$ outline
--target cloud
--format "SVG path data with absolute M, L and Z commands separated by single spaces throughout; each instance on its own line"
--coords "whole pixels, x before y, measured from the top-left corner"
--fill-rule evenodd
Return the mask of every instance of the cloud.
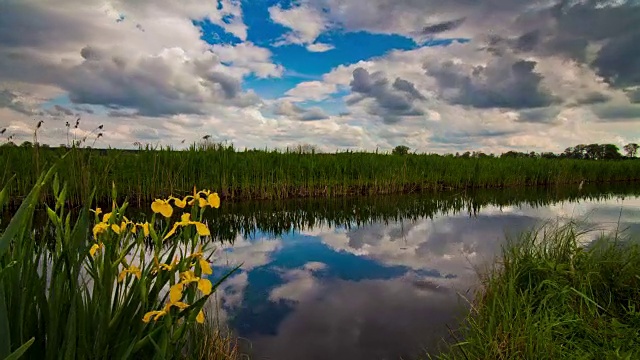
M 90 48 L 84 55 L 90 54 L 82 63 L 66 70 L 68 75 L 59 79 L 59 84 L 67 91 L 72 102 L 80 104 L 103 105 L 135 109 L 143 116 L 160 116 L 180 114 L 204 114 L 207 107 L 216 104 L 247 106 L 257 103 L 259 99 L 254 94 L 241 92 L 240 80 L 229 75 L 213 70 L 220 63 L 213 54 L 203 55 L 197 58 L 189 58 L 181 51 L 166 51 L 159 55 L 131 58 L 120 57 L 116 54 L 106 56 L 106 51 L 101 51 Z
M 348 102 L 352 105 L 357 103 L 366 99 L 372 99 L 373 103 L 367 108 L 368 114 L 379 116 L 387 123 L 398 123 L 403 117 L 424 115 L 424 111 L 418 108 L 414 103 L 418 100 L 425 100 L 426 98 L 415 88 L 414 84 L 398 77 L 391 86 L 383 73 L 379 72 L 371 74 L 364 68 L 358 67 L 353 72 L 353 78 L 350 83 L 351 91 L 356 95 Z
M 319 43 L 315 42 L 317 43 L 310 44 L 306 46 L 306 49 L 311 52 L 325 52 L 333 49 L 335 48 L 332 44 Z
M 471 66 L 450 61 L 446 61 L 440 64 L 425 64 L 426 73 L 438 81 L 440 95 L 447 100 L 454 104 L 467 105 L 479 108 L 504 108 L 521 109 L 548 106 L 556 102 L 554 96 L 541 87 L 542 77 L 539 73 L 535 72 L 536 62 L 525 60 L 502 57 L 493 59 L 485 65 Z
M 632 103 L 640 103 L 640 87 L 638 87 L 638 88 L 634 90 L 630 90 L 628 94 L 629 98 Z
M 259 103 L 258 97 L 251 92 L 241 92 L 242 77 L 255 72 L 258 77 L 279 76 L 283 70 L 270 62 L 271 53 L 250 43 L 243 43 L 233 46 L 212 46 L 202 41 L 197 27 L 193 25 L 192 19 L 206 19 L 231 31 L 240 38 L 246 37 L 241 28 L 242 17 L 239 2 L 226 0 L 216 4 L 207 4 L 197 1 L 187 1 L 178 6 L 171 2 L 136 3 L 124 2 L 100 7 L 93 1 L 64 0 L 53 6 L 34 1 L 27 0 L 19 2 L 10 1 L 0 15 L 0 78 L 10 81 L 56 86 L 65 91 L 72 102 L 135 110 L 139 115 L 159 117 L 177 114 L 206 114 L 215 106 L 244 107 Z M 20 29 L 29 29 L 22 37 Z
M 20 94 L 14 92 L 7 89 L 2 89 L 4 90 L 0 90 L 0 108 L 8 108 L 20 113 L 27 115 L 32 115 L 36 113 L 34 106 L 30 105 L 24 101 L 26 100 L 21 98 Z
M 331 94 L 337 91 L 337 86 L 334 84 L 318 81 L 309 81 L 305 82 L 302 82 L 298 84 L 293 88 L 284 93 L 291 98 L 300 101 L 307 100 L 320 101 L 326 99 Z
M 296 105 L 289 101 L 283 100 L 278 103 L 275 107 L 274 113 L 277 115 L 285 116 L 292 119 L 303 121 L 307 121 L 324 120 L 330 117 L 321 108 L 317 107 L 313 107 L 306 109 Z
M 272 77 L 276 78 L 282 76 L 284 70 L 282 66 L 273 63 L 271 58 L 272 54 L 268 49 L 257 46 L 250 42 L 244 42 L 236 45 L 217 44 L 211 46 L 211 51 L 218 57 L 221 62 L 233 65 L 232 71 L 235 75 L 242 76 L 248 75 L 252 73 L 261 78 L 267 78 Z
M 275 45 L 305 45 L 307 49 L 312 52 L 324 52 L 333 49 L 332 45 L 321 43 L 316 43 L 317 38 L 324 32 L 329 29 L 329 24 L 325 18 L 319 10 L 306 4 L 298 4 L 286 9 L 279 5 L 273 6 L 268 9 L 269 14 L 272 21 L 292 30 L 284 35 Z
M 306 272 L 302 274 L 285 274 L 286 283 L 272 292 L 272 296 L 285 299 L 293 298 L 296 302 L 293 311 L 277 326 L 277 335 L 256 335 L 252 337 L 253 349 L 264 357 L 284 360 L 295 359 L 364 359 L 415 358 L 426 350 L 434 353 L 442 338 L 447 336 L 446 323 L 454 327 L 456 316 L 463 308 L 450 305 L 457 302 L 457 295 L 441 287 L 437 289 L 426 279 L 408 277 L 389 280 L 365 280 L 354 282 L 350 281 L 319 279 Z M 415 321 L 415 314 L 422 314 L 430 321 Z M 331 339 L 331 346 L 327 346 L 327 339 Z
M 448 31 L 453 30 L 459 27 L 467 19 L 464 17 L 453 20 L 451 20 L 425 26 L 420 32 L 420 35 L 427 35 L 429 36 L 442 33 Z
M 271 261 L 272 254 L 277 251 L 282 247 L 282 240 L 278 239 L 257 239 L 250 241 L 239 235 L 233 243 L 234 244 L 226 243 L 222 245 L 223 251 L 213 258 L 214 265 L 219 266 L 235 267 L 242 264 L 241 271 L 249 271 L 257 267 L 267 264 Z
M 640 121 L 640 104 L 602 104 L 598 105 L 591 106 L 592 111 L 601 119 L 604 121 L 610 120 L 611 121 Z

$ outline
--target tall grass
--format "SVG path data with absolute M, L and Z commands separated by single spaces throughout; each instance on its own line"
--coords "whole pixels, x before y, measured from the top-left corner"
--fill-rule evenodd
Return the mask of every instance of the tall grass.
M 97 188 L 96 197 L 98 201 L 110 201 L 108 187 L 113 182 L 135 202 L 145 202 L 177 192 L 187 192 L 196 184 L 203 187 L 218 189 L 224 199 L 281 199 L 293 197 L 329 197 L 346 195 L 404 193 L 431 190 L 474 188 L 494 188 L 575 183 L 631 181 L 640 180 L 640 161 L 594 161 L 563 159 L 525 158 L 459 158 L 435 155 L 393 155 L 353 152 L 329 154 L 313 154 L 298 152 L 258 151 L 254 150 L 239 152 L 231 146 L 216 146 L 202 149 L 196 147 L 183 151 L 164 149 L 117 150 L 75 149 L 60 167 L 65 170 L 60 179 L 69 182 L 69 200 L 77 204 L 90 189 Z M 2 146 L 0 150 L 0 166 L 4 169 L 0 176 L 2 183 L 15 173 L 18 179 L 9 191 L 13 198 L 25 196 L 36 180 L 38 174 L 32 148 Z M 42 167 L 53 162 L 67 149 L 39 148 L 37 165 Z
M 640 244 L 622 238 L 617 234 L 600 236 L 595 242 L 582 246 L 585 234 L 577 233 L 575 224 L 550 226 L 524 233 L 519 238 L 509 241 L 503 249 L 502 258 L 483 278 L 482 287 L 477 294 L 468 318 L 456 335 L 459 341 L 439 358 L 447 359 L 640 359 Z
M 214 281 L 206 253 L 210 254 L 209 227 L 203 223 L 202 215 L 207 207 L 218 207 L 215 195 L 197 193 L 192 207 L 187 205 L 179 221 L 174 220 L 181 208 L 162 201 L 153 203 L 153 214 L 148 221 L 133 222 L 124 215 L 129 203 L 113 203 L 110 210 L 90 209 L 93 195 L 86 196 L 83 208 L 73 218 L 65 205 L 68 188 L 54 174 L 61 163 L 57 163 L 47 173 L 40 176 L 0 237 L 0 359 L 10 359 L 22 356 L 32 359 L 234 359 L 235 347 L 221 339 L 214 341 L 201 333 L 214 330 L 207 323 L 202 308 L 209 297 L 230 273 L 217 275 Z M 40 204 L 40 195 L 52 178 L 51 188 L 55 206 L 44 205 L 51 230 L 38 233 L 33 231 L 33 212 Z M 0 207 L 8 202 L 8 191 L 6 186 L 0 194 Z M 213 346 L 206 356 L 198 357 L 208 346 Z M 111 198 L 118 198 L 113 188 Z

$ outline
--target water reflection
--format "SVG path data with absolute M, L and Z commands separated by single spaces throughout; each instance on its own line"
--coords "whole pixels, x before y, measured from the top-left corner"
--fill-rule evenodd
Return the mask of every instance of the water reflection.
M 470 291 L 476 284 L 476 269 L 492 262 L 507 234 L 514 234 L 547 220 L 576 218 L 582 220 L 581 227 L 608 231 L 619 229 L 640 233 L 640 187 L 627 186 L 605 187 L 587 184 L 580 192 L 577 188 L 519 189 L 473 193 L 430 194 L 380 197 L 302 200 L 279 202 L 226 203 L 217 211 L 208 212 L 214 236 L 220 243 L 214 255 L 215 276 L 241 263 L 241 270 L 228 280 L 217 294 L 220 316 L 241 336 L 249 339 L 251 359 L 350 359 L 410 359 L 426 352 L 435 352 L 447 334 L 447 325 L 455 326 L 458 317 L 464 316 L 465 301 L 459 295 L 470 296 Z M 47 228 L 36 227 L 36 233 Z
M 444 198 L 417 196 L 343 200 L 341 205 L 334 201 L 293 202 L 303 208 L 296 211 L 292 205 L 267 203 L 257 205 L 253 213 L 220 213 L 218 219 L 233 217 L 241 226 L 233 244 L 225 244 L 216 258 L 217 265 L 223 268 L 244 262 L 242 269 L 218 295 L 222 305 L 221 314 L 236 331 L 251 342 L 250 353 L 257 359 L 410 359 L 426 352 L 435 353 L 447 334 L 447 325 L 454 326 L 458 318 L 464 315 L 465 302 L 460 295 L 471 296 L 470 290 L 476 285 L 476 269 L 491 262 L 507 234 L 514 234 L 547 220 L 573 218 L 582 220 L 581 227 L 609 231 L 617 228 L 640 232 L 640 199 L 631 190 L 619 192 L 586 193 L 584 197 L 565 197 L 559 192 L 547 197 L 527 198 L 523 191 L 520 199 L 488 194 L 484 197 L 460 197 Z M 261 207 L 274 207 L 270 212 Z

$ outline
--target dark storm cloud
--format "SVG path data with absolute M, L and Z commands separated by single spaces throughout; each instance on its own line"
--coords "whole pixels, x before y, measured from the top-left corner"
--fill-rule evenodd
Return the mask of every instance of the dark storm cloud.
M 616 86 L 621 87 L 631 86 L 640 84 L 640 45 L 640 31 L 636 30 L 634 34 L 629 34 L 611 40 L 601 48 L 593 64 L 598 69 L 598 74 L 606 79 L 610 83 Z M 640 28 L 640 17 L 635 27 Z
M 600 92 L 595 91 L 585 95 L 585 96 L 577 100 L 577 103 L 582 105 L 583 104 L 594 104 L 603 103 L 607 102 L 611 100 L 611 96 L 608 95 Z
M 603 104 L 601 105 L 595 105 L 591 108 L 594 114 L 604 121 L 618 121 L 622 122 L 629 121 L 640 121 L 640 105 L 636 104 L 625 105 L 623 104 L 616 105 L 614 104 Z
M 414 84 L 398 77 L 391 86 L 389 82 L 382 72 L 378 72 L 371 74 L 363 68 L 356 68 L 353 72 L 353 78 L 350 84 L 352 92 L 357 96 L 347 103 L 352 105 L 361 101 L 367 98 L 374 99 L 374 104 L 366 109 L 370 114 L 382 117 L 386 123 L 396 123 L 406 116 L 417 116 L 424 115 L 423 111 L 417 108 L 414 104 L 416 100 L 425 100 L 425 97 L 416 89 Z
M 522 12 L 515 14 L 514 31 L 522 30 L 522 34 L 509 38 L 500 37 L 492 40 L 494 46 L 497 42 L 518 52 L 534 52 L 545 56 L 554 55 L 562 56 L 588 64 L 611 85 L 622 88 L 640 84 L 640 49 L 637 45 L 640 41 L 640 4 L 636 1 L 626 1 L 613 4 L 601 1 L 558 1 L 555 5 L 535 11 Z M 598 43 L 602 47 L 592 56 L 588 56 L 588 46 Z
M 514 45 L 515 48 L 520 51 L 530 51 L 534 49 L 540 41 L 541 34 L 539 30 L 535 30 L 526 33 L 517 38 Z
M 448 61 L 438 64 L 425 64 L 426 73 L 436 79 L 442 97 L 454 104 L 471 106 L 478 108 L 504 108 L 521 109 L 543 107 L 551 105 L 558 100 L 541 86 L 542 76 L 534 71 L 537 62 L 503 57 L 501 58 L 494 58 L 485 66 L 477 66 L 473 67 Z
M 426 26 L 420 31 L 421 35 L 432 35 L 437 34 L 448 31 L 453 30 L 459 27 L 467 19 L 464 17 L 456 19 Z
M 556 107 L 543 107 L 539 108 L 524 109 L 518 112 L 518 122 L 535 123 L 543 123 L 550 124 L 557 123 L 556 117 L 560 112 L 562 108 Z

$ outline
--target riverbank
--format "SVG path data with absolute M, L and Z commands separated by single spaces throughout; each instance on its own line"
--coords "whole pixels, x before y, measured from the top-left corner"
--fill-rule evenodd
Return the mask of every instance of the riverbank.
M 435 191 L 480 189 L 589 183 L 640 182 L 640 160 L 633 159 L 611 160 L 584 160 L 535 157 L 531 158 L 489 157 L 469 158 L 431 154 L 410 154 L 400 155 L 359 152 L 345 152 L 328 154 L 248 150 L 238 151 L 230 146 L 217 146 L 210 148 L 179 151 L 170 149 L 117 150 L 113 149 L 73 149 L 61 164 L 60 180 L 68 183 L 68 202 L 80 205 L 95 187 L 95 199 L 99 202 L 110 202 L 111 183 L 117 184 L 120 194 L 126 194 L 131 203 L 143 203 L 174 194 L 188 194 L 195 184 L 216 190 L 224 201 L 259 199 L 275 199 L 361 195 L 376 195 Z M 3 146 L 0 150 L 0 165 L 4 169 L 0 176 L 0 184 L 5 184 L 12 175 L 17 176 L 10 189 L 11 198 L 19 202 L 33 186 L 42 169 L 46 168 L 67 152 L 67 148 L 30 148 Z M 45 188 L 45 196 L 52 196 Z
M 581 234 L 574 225 L 548 227 L 525 233 L 505 246 L 501 258 L 482 278 L 482 286 L 475 296 L 469 316 L 454 335 L 459 343 L 452 346 L 440 359 L 640 359 L 640 245 L 618 235 L 602 236 L 584 248 L 579 245 L 589 234 Z

